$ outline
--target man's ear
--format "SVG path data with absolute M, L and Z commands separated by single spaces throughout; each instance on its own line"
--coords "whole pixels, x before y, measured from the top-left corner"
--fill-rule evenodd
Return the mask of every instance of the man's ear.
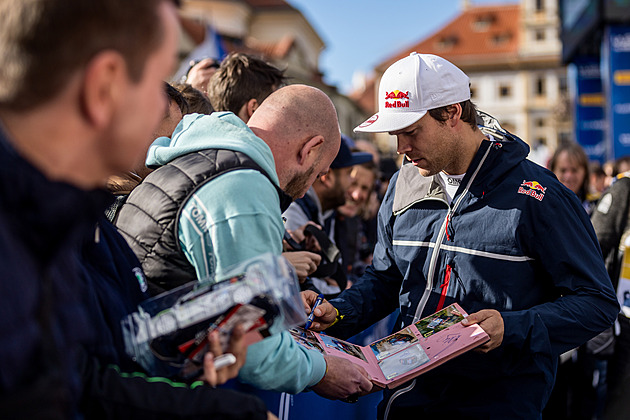
M 462 113 L 462 109 L 461 104 L 457 103 L 456 104 L 450 105 L 447 109 L 449 125 L 453 128 L 458 122 L 461 118 Z
M 104 51 L 92 58 L 86 67 L 81 92 L 80 91 L 82 109 L 87 122 L 92 125 L 99 128 L 107 127 L 114 115 L 119 98 L 125 88 L 124 84 L 127 76 L 127 68 L 124 59 L 119 53 L 112 51 Z
M 335 185 L 335 180 L 336 174 L 334 170 L 333 169 L 329 169 L 327 173 L 319 177 L 319 182 L 323 184 L 325 187 L 330 188 Z
M 237 115 L 240 119 L 247 123 L 259 105 L 258 101 L 256 99 L 252 98 L 242 105 Z
M 249 119 L 257 108 L 258 108 L 259 104 L 257 100 L 253 98 L 249 100 L 246 105 L 246 111 Z
M 315 158 L 320 148 L 323 147 L 324 137 L 320 135 L 317 135 L 305 141 L 302 146 L 298 152 L 298 161 L 299 165 L 303 165 L 308 164 L 309 160 Z M 313 160 L 310 161 L 313 162 Z

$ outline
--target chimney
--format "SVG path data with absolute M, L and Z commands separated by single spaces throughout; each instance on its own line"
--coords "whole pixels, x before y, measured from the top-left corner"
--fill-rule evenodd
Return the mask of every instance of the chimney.
M 471 4 L 471 0 L 461 0 L 461 10 L 464 12 L 470 9 Z

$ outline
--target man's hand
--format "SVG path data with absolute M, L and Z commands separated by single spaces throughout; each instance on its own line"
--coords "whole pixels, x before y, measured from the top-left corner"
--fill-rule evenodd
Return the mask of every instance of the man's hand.
M 326 330 L 335 320 L 337 315 L 337 311 L 332 304 L 325 300 L 323 300 L 321 304 L 316 307 L 314 313 L 314 320 L 309 330 L 318 331 Z M 311 290 L 302 291 L 301 293 L 302 300 L 304 305 L 305 313 L 309 315 L 318 295 L 317 293 Z
M 286 258 L 295 269 L 300 283 L 304 282 L 307 277 L 314 272 L 315 272 L 321 260 L 321 255 L 306 251 L 296 251 L 294 252 L 285 252 L 281 255 Z
M 218 334 L 216 330 L 209 334 L 208 339 L 210 350 L 204 356 L 204 373 L 201 379 L 205 381 L 212 386 L 220 385 L 237 376 L 240 369 L 245 362 L 247 349 L 244 340 L 244 332 L 241 326 L 237 325 L 233 330 L 230 339 L 227 351 L 236 357 L 236 363 L 217 370 L 214 366 L 214 359 L 223 353 Z
M 211 77 L 217 70 L 219 66 L 218 62 L 212 58 L 205 58 L 191 68 L 187 75 L 186 82 L 195 88 L 207 95 L 207 89 Z
M 358 366 L 343 358 L 327 355 L 324 356 L 327 364 L 327 372 L 323 379 L 316 385 L 312 389 L 320 396 L 330 399 L 344 399 L 353 396 L 360 396 L 368 394 L 371 390 L 373 385 L 367 372 L 362 367 Z
M 321 226 L 318 225 L 311 221 L 309 221 L 304 225 L 297 229 L 292 231 L 288 231 L 291 236 L 297 243 L 302 244 L 304 241 L 303 249 L 314 252 L 318 252 L 322 250 L 316 238 L 312 235 L 305 232 L 306 227 L 310 225 L 314 226 L 321 230 Z
M 502 342 L 504 334 L 504 323 L 501 315 L 497 310 L 485 309 L 471 314 L 461 322 L 465 326 L 477 324 L 489 335 L 490 340 L 484 344 L 476 348 L 475 351 L 486 353 L 500 346 Z
M 278 419 L 273 413 L 269 412 L 267 412 L 267 420 L 278 420 Z

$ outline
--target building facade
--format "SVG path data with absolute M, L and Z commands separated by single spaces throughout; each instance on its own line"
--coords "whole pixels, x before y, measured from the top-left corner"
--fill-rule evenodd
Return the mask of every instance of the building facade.
M 180 55 L 182 59 L 197 45 L 203 41 L 206 24 L 218 34 L 217 38 L 226 52 L 238 51 L 258 56 L 279 68 L 284 70 L 290 84 L 302 83 L 319 88 L 331 98 L 337 109 L 342 133 L 351 134 L 354 122 L 365 118 L 365 112 L 353 100 L 338 92 L 337 87 L 326 84 L 319 69 L 319 57 L 326 45 L 317 32 L 299 10 L 293 7 L 284 0 L 183 0 L 180 9 L 183 30 Z
M 414 51 L 439 55 L 454 63 L 470 76 L 472 99 L 478 108 L 498 118 L 504 127 L 529 143 L 533 150 L 553 150 L 560 141 L 572 139 L 571 111 L 568 94 L 566 68 L 561 65 L 561 43 L 559 37 L 559 23 L 557 0 L 524 0 L 516 4 L 475 6 L 464 0 L 460 14 L 442 28 L 409 48 L 404 50 L 377 66 L 372 95 L 378 94 L 378 81 L 385 70 L 394 62 Z M 374 138 L 382 148 L 391 147 L 394 143 L 387 134 Z M 352 96 L 365 106 L 368 102 L 359 91 Z M 374 95 L 371 104 L 378 104 L 378 99 Z M 535 160 L 544 165 L 543 157 Z

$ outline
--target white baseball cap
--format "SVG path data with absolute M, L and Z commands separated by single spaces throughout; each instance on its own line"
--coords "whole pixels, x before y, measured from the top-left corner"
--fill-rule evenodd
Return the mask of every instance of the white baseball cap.
M 396 62 L 389 67 L 382 76 L 379 91 L 379 111 L 353 130 L 357 132 L 387 132 L 396 131 L 407 127 L 416 122 L 426 114 L 428 110 L 458 103 L 470 99 L 469 78 L 461 70 L 445 59 L 435 55 L 414 53 Z

